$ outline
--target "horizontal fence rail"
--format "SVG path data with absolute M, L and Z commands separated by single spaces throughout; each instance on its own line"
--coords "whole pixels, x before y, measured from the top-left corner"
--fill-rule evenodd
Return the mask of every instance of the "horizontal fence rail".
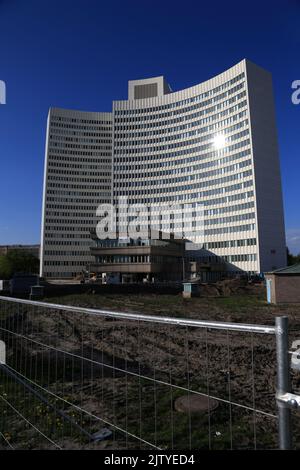
M 0 338 L 6 347 L 6 360 L 0 366 L 0 446 L 9 449 L 62 449 L 66 448 L 85 449 L 249 449 L 277 447 L 278 423 L 275 388 L 276 378 L 276 337 L 282 333 L 277 326 L 228 323 L 100 310 L 4 297 L 0 297 Z
M 272 326 L 249 324 L 224 322 L 193 320 L 178 318 L 161 316 L 157 316 L 127 313 L 115 311 L 111 311 L 99 309 L 94 309 L 49 303 L 19 299 L 4 297 L 0 296 L 0 300 L 26 305 L 33 305 L 36 307 L 40 307 L 75 313 L 104 316 L 119 319 L 124 319 L 136 321 L 142 321 L 154 323 L 159 323 L 176 325 L 224 330 L 247 332 L 252 332 L 270 334 L 274 334 L 276 331 L 276 327 Z

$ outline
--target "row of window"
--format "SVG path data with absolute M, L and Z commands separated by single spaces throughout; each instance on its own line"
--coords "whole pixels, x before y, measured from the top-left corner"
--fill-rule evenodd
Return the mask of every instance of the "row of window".
M 207 108 L 201 110 L 199 105 L 194 105 L 165 113 L 150 115 L 152 114 L 147 114 L 143 116 L 135 117 L 127 117 L 123 115 L 122 118 L 115 118 L 115 122 L 121 124 L 138 122 L 147 121 L 151 121 L 164 119 L 167 117 L 172 117 L 178 115 L 183 116 L 188 113 L 195 111 L 199 112 L 199 116 L 203 115 L 207 115 L 215 112 L 222 109 L 229 107 L 234 103 L 246 97 L 246 93 L 247 92 L 243 91 L 219 103 Z
M 219 257 L 214 255 L 210 256 L 191 256 L 191 254 L 189 253 L 187 253 L 188 262 L 208 263 L 220 264 L 224 262 L 223 261 L 222 258 Z
M 100 191 L 109 189 L 112 186 L 103 186 L 103 184 L 107 184 L 111 182 L 108 176 L 106 179 L 99 178 L 99 177 L 95 178 L 91 178 L 90 176 L 86 174 L 78 177 L 78 178 L 71 177 L 69 178 L 65 176 L 56 176 L 64 172 L 54 171 L 48 172 L 56 175 L 54 176 L 48 175 L 48 181 L 65 181 L 63 182 L 69 181 L 73 183 L 78 183 L 76 184 L 71 184 L 69 183 L 65 184 L 63 183 L 54 185 L 49 183 L 48 186 L 55 187 L 74 188 L 87 189 L 91 188 L 90 183 L 97 183 Z M 93 185 L 93 189 L 97 188 Z M 82 183 L 89 183 L 87 185 Z M 106 175 L 101 175 L 104 176 Z
M 221 166 L 232 161 L 240 159 L 249 155 L 251 155 L 251 149 L 247 149 L 215 160 L 211 160 L 203 163 L 189 165 L 185 167 L 181 167 L 180 165 L 186 164 L 186 159 L 180 159 L 175 162 L 170 160 L 163 162 L 161 161 L 153 163 L 148 162 L 146 163 L 130 165 L 119 165 L 114 167 L 114 172 L 121 173 L 114 176 L 120 180 L 125 179 L 132 179 L 132 171 L 142 170 L 145 175 L 146 170 L 150 170 L 159 168 L 163 168 L 163 170 L 150 173 L 153 176 L 158 176 L 164 174 L 173 174 L 173 172 L 180 173 L 188 173 L 213 166 Z M 172 168 L 172 170 L 167 170 L 166 167 L 173 167 L 176 163 L 176 168 Z
M 87 222 L 87 219 L 95 219 L 96 221 L 96 216 L 95 211 L 91 213 L 84 212 L 78 211 L 75 213 L 62 212 L 46 211 L 46 216 L 45 221 L 46 223 L 50 223 L 61 222 L 61 218 L 64 217 L 66 218 L 62 220 L 70 224 L 70 218 L 75 221 L 74 222 L 79 220 L 81 224 L 81 222 L 83 217 L 85 218 L 84 222 Z M 89 221 L 90 225 L 94 221 Z
M 200 143 L 204 141 L 209 140 L 208 144 L 201 145 L 197 147 L 197 151 L 201 152 L 211 149 L 214 145 L 214 135 L 212 134 L 209 136 L 201 137 L 183 141 L 181 142 L 172 142 L 165 145 L 160 145 L 148 147 L 139 147 L 138 149 L 134 149 L 139 153 L 146 153 L 158 151 L 163 151 L 183 147 L 194 145 Z M 115 143 L 114 150 L 114 154 L 118 155 L 123 154 L 129 154 L 135 150 L 127 147 L 141 146 L 143 142 L 144 145 L 150 145 L 150 138 L 149 141 L 138 142 L 121 141 L 119 147 L 121 149 L 115 148 L 119 146 Z M 249 130 L 247 129 L 245 130 L 226 137 L 226 145 L 242 138 L 249 134 Z M 164 141 L 168 140 L 168 137 L 161 140 Z M 193 151 L 196 151 L 194 148 Z M 169 140 L 173 140 L 172 138 Z
M 59 197 L 55 199 L 49 199 L 47 196 L 47 200 L 57 200 L 62 201 L 62 200 L 60 196 L 66 195 L 65 196 L 89 197 L 89 198 L 93 196 L 96 197 L 98 196 L 98 200 L 97 198 L 96 201 L 99 201 L 99 188 L 91 186 L 89 189 L 98 189 L 98 191 L 90 191 L 88 192 L 80 190 L 80 186 L 78 186 L 78 191 L 68 191 L 62 190 L 58 191 L 58 190 L 47 189 L 47 194 L 52 194 Z M 49 186 L 56 187 L 60 188 L 62 186 L 59 184 L 55 185 L 54 183 L 49 183 Z M 110 193 L 108 193 L 108 202 L 110 199 Z M 103 196 L 104 198 L 104 194 L 100 196 L 102 197 Z M 80 198 L 79 200 L 77 199 L 80 203 Z M 90 199 L 88 200 L 92 202 Z M 75 202 L 74 200 L 71 202 Z
M 78 234 L 70 233 L 55 233 L 50 231 L 45 233 L 45 244 L 50 244 L 49 240 L 58 239 L 58 244 L 60 243 L 61 239 L 72 239 L 72 243 L 70 244 L 75 244 L 75 240 L 73 239 L 80 239 L 80 244 L 82 243 L 81 239 L 85 239 L 85 240 L 89 239 L 90 234 L 90 231 L 83 234 L 79 233 Z M 90 245 L 92 241 L 89 240 Z M 50 227 L 50 230 L 52 230 L 52 227 Z M 48 228 L 49 230 L 49 225 Z
M 86 267 L 87 263 L 87 261 L 78 261 L 80 260 L 74 261 L 70 261 L 72 260 L 67 261 L 57 260 L 53 260 L 49 261 L 45 260 L 44 262 L 44 266 L 71 266 Z M 48 277 L 48 273 L 44 273 L 46 274 L 44 275 Z M 59 277 L 61 274 L 62 273 L 59 273 Z
M 205 206 L 216 205 L 225 204 L 244 199 L 251 198 L 255 195 L 254 194 L 253 190 L 250 191 L 231 195 L 220 198 L 214 199 L 210 199 L 202 201 L 201 200 L 201 204 Z M 243 187 L 245 188 L 246 187 L 253 184 L 252 180 L 247 182 L 245 182 Z M 251 183 L 249 184 L 246 186 L 246 183 Z
M 96 263 L 103 264 L 126 263 L 158 263 L 160 264 L 169 262 L 174 263 L 179 263 L 181 260 L 181 258 L 169 256 L 147 255 L 105 255 L 101 256 L 96 256 Z
M 75 133 L 71 136 L 67 136 L 59 134 L 54 134 L 50 135 L 50 141 L 60 142 L 81 143 L 87 144 L 104 143 L 104 144 L 113 142 L 112 141 L 112 136 L 111 134 L 103 135 L 101 133 L 101 139 L 97 136 L 99 138 L 86 138 L 80 137 Z M 108 137 L 105 139 L 103 138 Z
M 184 126 L 183 122 L 187 122 L 186 126 L 192 126 L 196 125 L 201 127 L 210 123 L 215 123 L 222 122 L 222 119 L 226 116 L 231 116 L 227 118 L 228 122 L 231 119 L 236 120 L 242 112 L 242 117 L 248 113 L 246 109 L 240 113 L 240 110 L 247 107 L 247 100 L 243 100 L 237 104 L 217 113 L 202 117 L 203 118 L 199 119 L 203 114 L 203 112 L 199 112 L 167 120 L 167 121 L 141 123 L 126 125 L 115 125 L 115 131 L 133 131 L 137 129 L 151 129 L 152 132 L 155 128 L 159 128 L 159 130 L 164 127 L 170 126 L 174 126 L 176 123 L 181 125 L 176 127 Z
M 100 156 L 107 157 L 111 156 L 112 150 L 113 149 L 109 146 L 105 149 L 104 147 L 100 148 L 101 152 L 97 152 L 83 151 L 77 151 L 61 149 L 50 149 L 49 152 L 50 158 L 53 158 L 53 155 L 69 155 L 96 156 Z M 61 157 L 62 161 L 66 157 Z M 104 150 L 108 150 L 107 152 Z
M 168 262 L 173 263 L 180 262 L 181 258 L 175 257 L 164 256 L 146 255 L 104 255 L 102 256 L 96 256 L 96 263 L 103 264 L 120 264 L 124 263 L 128 264 L 137 263 L 151 263 L 160 264 Z M 257 261 L 257 254 L 238 254 L 236 255 L 227 255 L 223 256 L 223 259 L 228 262 L 242 262 Z M 197 258 L 190 258 L 190 261 L 197 260 Z M 209 259 L 204 258 L 206 262 Z
M 73 271 L 49 271 L 45 270 L 44 275 L 49 278 L 56 278 L 60 277 L 69 278 L 73 278 L 81 272 L 81 270 Z
M 79 204 L 79 205 L 83 204 L 87 202 L 90 204 L 96 204 L 98 205 L 104 203 L 110 203 L 111 201 L 111 196 L 110 192 L 101 194 L 101 199 L 99 198 L 99 194 L 93 193 L 93 195 L 97 195 L 98 197 L 94 199 L 91 198 L 89 193 L 85 193 L 85 198 L 84 196 L 79 198 L 67 197 L 61 197 L 60 195 L 56 196 L 49 196 L 49 193 L 53 194 L 57 194 L 57 191 L 53 191 L 51 190 L 47 191 L 46 202 L 58 202 L 61 204 L 65 205 L 73 203 Z M 106 199 L 103 198 L 106 197 Z
M 151 194 L 151 192 L 159 194 L 166 193 L 190 191 L 196 191 L 200 188 L 219 185 L 223 184 L 237 180 L 246 178 L 252 175 L 252 171 L 250 168 L 249 170 L 242 172 L 211 180 L 205 181 L 199 181 L 195 183 L 183 185 L 179 185 L 174 179 L 174 186 L 164 187 L 157 187 L 157 183 L 161 185 L 161 182 L 153 181 L 149 181 L 147 185 L 154 186 L 146 191 Z M 115 194 L 117 196 L 128 196 L 143 195 L 146 190 L 137 189 L 132 190 L 124 190 L 116 191 Z M 143 186 L 143 181 L 141 181 L 140 184 L 135 184 L 138 182 L 133 182 L 131 186 Z
M 229 240 L 227 240 L 217 241 L 204 243 L 203 248 L 205 248 L 209 250 L 212 249 L 219 249 L 224 248 L 239 247 L 250 246 L 254 246 L 258 243 L 257 242 L 256 238 L 251 238 L 247 239 Z
M 134 180 L 129 179 L 122 183 L 123 188 L 133 187 L 152 186 L 164 184 L 164 185 L 173 184 L 177 184 L 182 182 L 199 180 L 238 171 L 241 169 L 251 165 L 252 163 L 251 159 L 241 162 L 224 167 L 212 170 L 206 172 L 190 174 L 182 176 L 176 175 L 176 170 L 169 170 L 167 174 L 175 174 L 174 178 L 147 179 L 147 177 L 153 178 L 157 178 L 159 176 L 164 176 L 164 172 L 157 173 L 153 172 L 145 174 L 132 175 Z M 118 187 L 120 186 L 115 180 L 114 186 Z M 204 184 L 200 183 L 199 186 L 200 187 Z
M 84 119 L 66 116 L 51 115 L 51 120 L 58 122 L 74 122 L 84 124 L 93 124 L 102 125 L 111 124 L 111 122 L 109 121 L 98 120 L 92 119 Z
M 46 225 L 45 223 L 45 230 L 48 231 L 69 232 L 83 232 L 85 233 L 87 238 L 91 237 L 90 236 L 90 232 L 94 227 L 90 225 L 91 221 L 81 221 L 80 225 L 76 226 L 72 225 L 73 224 L 68 225 L 64 225 L 65 223 L 70 221 L 63 220 L 59 220 L 59 222 L 56 218 L 56 225 Z M 84 226 L 85 222 L 87 226 Z M 63 225 L 58 225 L 58 224 L 62 224 Z
M 92 245 L 93 247 L 93 242 L 90 240 L 79 240 L 81 241 L 75 240 L 71 240 L 73 241 L 67 240 L 59 240 L 55 241 L 51 240 L 47 240 L 45 243 L 45 246 L 59 246 L 57 247 L 64 246 L 77 246 L 82 247 L 87 246 L 89 249 Z M 90 256 L 90 252 L 85 252 L 88 253 L 89 253 Z
M 139 126 L 139 129 L 143 129 L 142 131 L 138 131 L 134 132 L 134 128 L 127 126 L 115 126 L 115 138 L 137 138 L 141 137 L 158 135 L 163 134 L 186 130 L 190 129 L 194 127 L 199 127 L 198 132 L 199 134 L 219 130 L 235 122 L 240 120 L 247 115 L 247 111 L 245 110 L 233 115 L 223 120 L 219 120 L 213 124 L 202 126 L 203 122 L 206 124 L 207 119 L 198 120 L 190 122 L 186 124 L 180 124 L 176 126 L 164 128 L 162 123 L 158 129 L 152 128 L 148 131 L 144 129 L 142 125 Z M 124 131 L 127 130 L 131 132 L 124 133 L 116 132 L 122 130 Z M 148 129 L 151 126 L 147 126 Z
M 54 129 L 69 129 L 74 130 L 74 129 L 78 130 L 91 131 L 96 131 L 99 133 L 103 132 L 107 132 L 111 127 L 111 121 L 107 123 L 110 127 L 108 128 L 101 125 L 97 126 L 92 125 L 83 125 L 72 123 L 66 123 L 66 124 L 54 122 L 52 118 L 51 121 L 51 130 Z
M 177 203 L 181 201 L 190 201 L 194 199 L 199 199 L 212 196 L 216 194 L 225 194 L 226 192 L 239 191 L 253 185 L 253 181 L 251 180 L 246 182 L 206 191 L 176 195 L 163 196 L 157 197 L 144 197 L 137 199 L 131 199 L 131 204 L 150 204 L 173 203 Z M 99 199 L 99 193 L 97 199 L 91 199 L 90 197 L 82 198 L 66 198 L 47 195 L 46 202 L 59 202 L 59 206 L 67 207 L 71 204 L 76 203 L 76 206 L 70 206 L 70 207 L 75 208 L 81 207 L 86 201 L 97 206 L 101 203 L 110 203 L 110 193 L 107 193 L 107 199 L 103 201 L 103 194 L 101 195 L 101 199 Z M 254 196 L 253 190 L 243 193 L 239 193 L 218 198 L 201 201 L 202 205 L 206 206 L 224 204 Z M 117 204 L 118 200 L 113 202 Z
M 175 140 L 185 139 L 189 139 L 193 136 L 203 134 L 203 130 L 201 128 L 190 131 L 182 132 L 178 134 L 165 135 L 165 131 L 163 129 L 159 132 L 164 136 L 160 137 L 143 140 L 142 139 L 134 141 L 129 140 L 129 135 L 125 134 L 119 136 L 120 141 L 115 141 L 114 147 L 120 147 L 130 145 L 136 146 L 137 145 L 150 145 L 163 142 L 169 142 Z M 222 134 L 228 134 L 235 131 L 248 125 L 248 119 L 246 119 L 226 128 L 222 129 Z M 209 133 L 197 139 L 196 138 L 196 142 L 212 141 L 215 135 L 216 130 L 214 130 Z M 143 134 L 142 132 L 139 134 Z
M 81 251 L 77 250 L 75 251 L 53 250 L 45 250 L 44 252 L 45 256 L 75 256 L 79 257 L 86 256 L 91 256 L 91 252 L 89 251 Z
M 216 121 L 220 121 L 226 116 L 234 115 L 233 117 L 239 115 L 233 113 L 239 113 L 239 111 L 247 106 L 247 100 L 244 100 L 231 107 L 225 109 L 214 114 L 206 115 L 200 119 L 199 118 L 204 115 L 204 111 L 200 111 L 189 114 L 184 116 L 180 116 L 163 121 L 163 120 L 155 122 L 149 122 L 141 123 L 139 120 L 137 123 L 123 124 L 121 125 L 115 124 L 114 129 L 117 131 L 133 131 L 139 129 L 149 129 L 154 130 L 155 128 L 159 128 L 170 126 L 177 124 L 183 125 L 182 122 L 187 122 L 187 125 L 192 125 L 202 126 Z M 246 109 L 242 113 L 247 113 Z
M 139 162 L 142 158 L 146 161 L 152 162 L 158 160 L 164 160 L 184 156 L 187 163 L 189 162 L 202 160 L 209 159 L 219 158 L 224 155 L 233 152 L 238 149 L 250 145 L 250 139 L 246 139 L 242 141 L 231 145 L 227 145 L 223 148 L 219 150 L 210 151 L 210 152 L 205 151 L 201 154 L 202 147 L 200 146 L 187 148 L 170 152 L 147 155 L 133 155 L 136 153 L 147 153 L 142 149 L 136 149 L 134 148 L 130 150 L 128 149 L 123 149 L 122 157 L 114 157 L 114 161 L 122 163 L 126 162 L 131 163 Z M 198 154 L 189 158 L 185 156 L 192 153 Z
M 79 204 L 73 205 L 67 205 L 62 203 L 60 204 L 50 204 L 46 203 L 46 209 L 51 209 L 52 214 L 53 213 L 52 209 L 57 209 L 66 210 L 70 211 L 75 210 L 74 214 L 79 211 L 81 212 L 83 211 L 90 212 L 88 211 L 95 213 L 95 210 L 97 206 L 96 202 L 94 208 L 91 204 L 87 205 L 77 205 Z M 97 204 L 100 204 L 99 200 Z
M 257 255 L 255 254 L 240 254 L 236 255 L 227 255 L 222 257 L 226 260 L 225 261 L 233 263 L 236 262 L 243 262 L 256 261 L 257 259 Z
M 50 180 L 50 175 L 67 175 L 60 178 L 56 176 L 51 179 L 66 180 L 76 181 L 78 179 L 75 177 L 79 177 L 78 181 L 84 180 L 84 178 L 92 176 L 106 177 L 106 183 L 108 179 L 111 180 L 111 171 L 107 171 L 109 167 L 104 168 L 104 166 L 101 167 L 103 171 L 90 171 L 89 170 L 88 167 L 84 167 L 89 171 L 84 171 L 83 170 L 77 171 L 70 170 L 74 167 L 71 165 L 60 165 L 68 169 L 64 170 L 59 167 L 53 166 L 55 167 L 50 166 L 53 168 L 49 168 L 48 173 Z M 99 182 L 101 181 L 99 178 Z
M 208 229 L 204 230 L 204 235 L 206 236 L 210 236 L 215 235 L 232 233 L 248 231 L 254 231 L 255 229 L 255 224 L 246 224 L 246 225 L 227 227 Z
M 76 176 L 80 176 L 81 179 L 84 179 L 86 177 L 95 176 L 102 177 L 107 176 L 108 178 L 112 177 L 110 172 L 98 171 L 74 171 L 70 169 L 68 170 L 63 170 L 59 168 L 51 168 L 47 171 L 49 175 L 53 174 L 60 175 L 62 174 L 67 175 L 70 177 L 75 175 Z M 107 180 L 108 179 L 104 180 L 98 179 L 99 183 Z M 64 178 L 57 178 L 60 179 L 66 179 Z M 69 167 L 72 168 L 72 166 Z M 70 179 L 73 180 L 73 178 Z
M 255 213 L 253 212 L 251 213 L 247 213 L 243 214 L 233 215 L 226 217 L 217 218 L 213 219 L 207 219 L 203 222 L 205 226 L 209 225 L 226 224 L 244 220 L 255 219 Z
M 174 114 L 178 114 L 183 112 L 187 112 L 196 108 L 203 108 L 224 99 L 233 94 L 239 91 L 245 87 L 245 83 L 244 81 L 230 89 L 211 98 L 202 101 L 196 97 L 190 98 L 185 99 L 175 103 L 170 103 L 165 105 L 161 105 L 157 107 L 147 108 L 126 109 L 120 110 L 115 110 L 114 114 L 119 117 L 114 119 L 118 120 L 126 116 L 131 116 L 128 118 L 134 120 L 138 119 L 142 119 L 148 116 L 158 119 L 158 118 Z M 165 112 L 164 113 L 164 109 L 173 109 L 173 111 Z M 193 102 L 196 104 L 189 105 Z
M 158 196 L 153 194 L 151 197 L 145 197 L 144 191 L 140 196 L 140 198 L 131 198 L 130 201 L 133 204 L 151 204 L 170 203 L 184 201 L 189 201 L 195 199 L 199 199 L 214 196 L 218 194 L 224 194 L 228 192 L 237 191 L 253 186 L 253 179 L 241 183 L 237 183 L 233 185 L 225 186 L 208 190 L 198 192 L 197 190 L 193 193 L 173 194 Z M 115 199 L 113 204 L 117 204 L 117 199 Z
M 83 200 L 77 200 L 77 205 L 72 205 L 69 199 L 63 201 L 59 200 L 60 204 L 46 204 L 46 209 L 54 209 L 84 211 L 92 211 L 94 212 L 96 208 L 102 201 L 98 200 L 92 200 L 89 205 L 83 205 Z M 228 204 L 240 200 L 251 198 L 255 195 L 253 191 L 249 191 L 245 192 L 231 195 L 220 198 L 205 200 L 198 203 L 204 206 L 211 206 L 215 205 Z M 225 212 L 230 211 L 242 210 L 247 208 L 254 207 L 254 202 L 242 204 L 215 209 L 210 209 L 204 212 L 205 215 L 214 215 Z M 196 203 L 191 203 L 190 206 L 196 207 Z M 91 209 L 93 203 L 95 208 L 95 209 Z M 184 210 L 184 203 L 183 205 L 182 205 Z M 152 210 L 157 208 L 151 208 Z
M 232 212 L 239 212 L 255 207 L 254 201 L 252 201 L 247 203 L 227 206 L 225 207 L 220 207 L 215 209 L 203 210 L 203 204 L 198 202 L 196 206 L 193 204 L 179 204 L 174 207 L 168 204 L 155 207 L 142 206 L 136 209 L 139 211 L 138 218 L 139 223 L 148 221 L 151 222 L 170 219 L 171 220 L 187 221 L 193 218 L 204 221 L 204 217 L 212 216 Z M 137 215 L 131 215 L 127 213 L 119 215 L 119 208 L 116 211 L 116 220 L 125 223 L 137 220 Z M 222 220 L 220 219 L 207 219 L 207 223 L 215 224 L 215 220 Z M 63 213 L 57 213 L 58 215 Z
M 99 138 L 100 135 L 103 138 L 107 138 L 111 139 L 112 137 L 112 133 L 111 129 L 107 128 L 105 132 L 89 132 L 81 130 L 75 129 L 77 130 L 67 129 L 55 129 L 51 124 L 49 135 L 50 133 L 51 138 L 55 139 L 61 137 L 59 136 L 64 136 L 81 137 L 87 137 L 94 138 L 92 137 Z
M 253 201 L 242 204 L 232 205 L 231 206 L 215 208 L 213 209 L 204 210 L 204 216 L 211 216 L 220 214 L 225 213 L 239 211 L 245 210 L 254 207 L 254 203 Z
M 63 161 L 68 162 L 66 161 L 71 162 L 71 166 L 74 167 L 78 162 L 82 162 L 86 164 L 88 163 L 105 164 L 111 164 L 111 157 L 110 159 L 106 158 L 98 158 L 102 156 L 98 154 L 93 156 L 95 157 L 93 158 L 84 158 L 76 156 L 67 156 L 67 155 L 63 157 Z M 54 160 L 60 161 L 62 160 L 61 156 L 53 154 L 50 155 L 51 161 L 56 161 Z M 84 168 L 84 166 L 81 167 Z
M 124 240 L 120 239 L 96 239 L 96 246 L 98 247 L 113 248 L 117 247 L 140 246 L 156 246 L 165 247 L 170 246 L 173 242 L 168 239 L 160 239 L 141 238 L 137 239 L 128 239 Z
M 90 256 L 90 251 L 81 251 L 77 250 L 75 251 L 53 250 L 45 250 L 44 253 L 45 256 L 66 256 L 81 257 Z
M 60 188 L 76 189 L 79 191 L 73 192 L 68 192 L 60 190 L 59 193 L 62 194 L 68 194 L 73 196 L 86 195 L 90 195 L 95 196 L 98 194 L 98 196 L 106 195 L 104 192 L 111 189 L 111 187 L 108 181 L 104 180 L 105 185 L 99 186 L 99 181 L 100 180 L 96 179 L 97 184 L 82 184 L 82 180 L 78 180 L 79 185 L 72 184 L 56 183 L 48 182 L 47 188 L 47 194 L 57 194 L 57 191 L 53 191 L 48 188 Z M 93 190 L 98 190 L 98 193 L 92 191 Z M 82 191 L 86 189 L 91 192 Z M 57 178 L 52 178 L 55 180 Z
M 111 146 L 112 142 L 107 140 L 101 142 L 101 145 L 97 144 L 96 142 L 92 145 L 73 143 L 60 142 L 56 142 L 52 140 L 50 144 L 49 145 L 49 149 L 53 151 L 57 151 L 58 148 L 74 149 L 93 150 L 103 150 L 101 149 L 107 150 L 111 148 Z M 111 144 L 109 145 L 106 144 Z
M 48 167 L 49 165 L 50 169 L 52 167 L 64 168 L 68 168 L 84 170 L 99 170 L 99 163 L 94 165 L 93 164 L 85 165 L 81 163 L 67 163 L 64 161 L 57 162 L 55 161 L 49 161 Z
M 227 217 L 223 217 L 203 220 L 200 212 L 200 216 L 196 217 L 196 212 L 195 212 L 191 214 L 174 214 L 177 216 L 175 218 L 173 214 L 167 214 L 164 218 L 165 222 L 167 219 L 167 223 L 158 222 L 163 220 L 162 214 L 157 216 L 153 216 L 151 220 L 151 228 L 160 230 L 179 229 L 194 227 L 199 227 L 200 230 L 204 224 L 204 226 L 226 224 L 230 224 L 236 222 L 252 219 L 255 219 L 255 212 L 240 214 L 232 215 Z M 140 230 L 147 232 L 150 227 L 149 222 L 147 216 L 140 216 L 138 220 L 134 222 L 140 222 Z M 51 222 L 55 222 L 55 219 L 46 219 L 46 221 Z M 175 219 L 178 222 L 174 222 Z M 141 223 L 147 221 L 147 223 Z M 135 219 L 133 216 L 133 220 Z

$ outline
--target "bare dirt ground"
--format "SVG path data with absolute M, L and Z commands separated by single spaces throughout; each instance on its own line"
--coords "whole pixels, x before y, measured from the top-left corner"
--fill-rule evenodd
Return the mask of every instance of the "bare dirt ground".
M 219 331 L 137 322 L 63 312 L 41 310 L 34 312 L 25 307 L 20 312 L 10 309 L 4 322 L 10 331 L 22 330 L 23 334 L 36 342 L 14 338 L 8 360 L 10 364 L 50 392 L 49 401 L 64 411 L 91 434 L 104 426 L 113 431 L 112 437 L 103 442 L 89 443 L 72 423 L 67 423 L 50 408 L 31 397 L 34 415 L 47 434 L 63 448 L 108 449 L 148 447 L 144 441 L 161 448 L 231 449 L 277 448 L 276 404 L 275 399 L 276 362 L 274 336 Z M 231 281 L 211 286 L 202 286 L 202 298 L 183 299 L 181 295 L 100 295 L 91 293 L 47 299 L 49 302 L 76 306 L 195 319 L 274 325 L 276 315 L 288 315 L 290 323 L 290 342 L 300 337 L 300 305 L 273 306 L 266 304 L 264 286 L 243 284 Z M 8 419 L 3 431 L 18 448 L 50 448 L 45 439 L 37 440 L 34 432 L 20 428 L 20 422 L 15 420 L 13 427 Z M 200 393 L 219 400 L 219 406 L 207 412 L 196 412 L 191 409 L 185 413 L 175 410 L 174 402 L 181 396 L 186 401 Z M 299 414 L 294 412 L 295 446 L 299 445 Z M 22 405 L 16 392 L 18 406 L 25 412 L 30 407 L 25 399 Z M 298 373 L 293 371 L 293 385 L 298 390 L 300 382 Z M 28 361 L 20 362 L 21 350 Z
M 232 280 L 212 284 L 202 284 L 201 289 L 201 296 L 197 298 L 184 299 L 181 294 L 175 295 L 158 295 L 154 294 L 146 295 L 105 295 L 93 294 L 92 286 L 89 294 L 71 295 L 54 298 L 43 299 L 51 303 L 59 303 L 90 308 L 139 313 L 205 320 L 265 324 L 274 324 L 275 316 L 286 315 L 289 319 L 291 334 L 300 330 L 300 304 L 287 304 L 275 305 L 267 303 L 264 284 L 253 284 Z

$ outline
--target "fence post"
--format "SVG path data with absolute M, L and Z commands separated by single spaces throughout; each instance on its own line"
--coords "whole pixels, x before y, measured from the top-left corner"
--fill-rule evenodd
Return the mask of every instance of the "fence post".
M 287 393 L 291 391 L 290 372 L 290 367 L 288 353 L 288 316 L 282 316 L 280 317 L 276 317 L 276 345 L 277 367 L 277 395 Z M 291 414 L 291 410 L 289 405 L 277 399 L 278 415 L 279 448 L 282 450 L 287 450 L 292 448 Z

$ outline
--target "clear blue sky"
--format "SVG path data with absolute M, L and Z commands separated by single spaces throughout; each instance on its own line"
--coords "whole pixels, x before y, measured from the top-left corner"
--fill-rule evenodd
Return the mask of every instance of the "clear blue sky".
M 299 153 L 300 133 L 300 105 L 296 106 L 291 103 L 291 82 L 300 78 L 300 0 L 238 2 L 234 1 L 203 2 L 194 0 L 177 1 L 173 0 L 0 0 L 0 79 L 7 83 L 7 104 L 0 107 L 0 244 L 39 243 L 46 120 L 49 106 L 53 106 L 95 111 L 110 111 L 112 99 L 127 99 L 127 80 L 164 74 L 174 91 L 201 82 L 231 66 L 246 57 L 272 72 L 274 81 L 288 245 L 295 252 L 300 252 L 300 157 Z

